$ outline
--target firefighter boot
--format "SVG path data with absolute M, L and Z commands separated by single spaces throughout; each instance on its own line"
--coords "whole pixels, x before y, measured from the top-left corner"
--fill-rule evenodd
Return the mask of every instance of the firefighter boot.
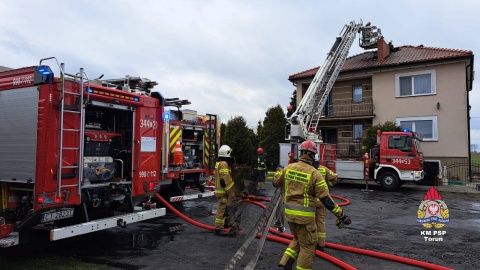
M 226 237 L 230 236 L 229 234 L 224 232 L 223 230 L 219 229 L 215 229 L 215 235 L 220 236 Z
M 282 267 L 283 267 L 284 270 L 292 270 L 293 268 L 293 263 L 296 261 L 292 258 L 289 258 L 285 264 L 285 265 L 280 264 L 277 266 Z
M 325 252 L 325 247 L 321 246 L 317 243 L 316 245 L 316 249 L 322 252 Z

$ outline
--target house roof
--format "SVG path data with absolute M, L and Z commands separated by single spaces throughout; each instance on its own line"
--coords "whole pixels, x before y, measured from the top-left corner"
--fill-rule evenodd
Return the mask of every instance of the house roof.
M 375 68 L 380 68 L 384 67 L 418 63 L 439 60 L 445 60 L 453 58 L 473 56 L 473 52 L 469 50 L 462 50 L 430 47 L 426 47 L 422 45 L 416 46 L 412 46 L 408 45 L 394 48 L 390 55 L 382 61 L 377 61 L 377 50 L 362 53 L 347 58 L 341 71 L 342 72 Z M 315 67 L 289 76 L 289 80 L 311 77 L 315 75 L 319 67 Z
M 0 72 L 7 71 L 7 70 L 11 70 L 12 69 L 7 67 L 1 66 L 0 67 Z

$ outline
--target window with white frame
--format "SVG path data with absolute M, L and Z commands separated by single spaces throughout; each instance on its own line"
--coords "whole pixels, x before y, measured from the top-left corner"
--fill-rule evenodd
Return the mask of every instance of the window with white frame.
M 395 75 L 396 93 L 396 97 L 412 96 L 423 95 L 430 95 L 436 93 L 436 74 L 435 70 L 425 70 L 423 71 L 412 72 L 406 73 L 400 73 Z
M 362 138 L 363 134 L 363 125 L 359 124 L 355 124 L 357 125 L 353 125 L 353 132 L 354 130 L 353 135 L 354 135 L 353 138 L 355 140 L 360 140 Z
M 423 117 L 414 117 L 396 118 L 396 123 L 404 129 L 415 132 L 421 135 L 424 141 L 434 141 L 438 140 L 437 116 L 425 116 Z
M 363 92 L 362 85 L 355 85 L 357 86 L 353 86 L 353 96 L 352 98 L 353 102 L 362 102 Z

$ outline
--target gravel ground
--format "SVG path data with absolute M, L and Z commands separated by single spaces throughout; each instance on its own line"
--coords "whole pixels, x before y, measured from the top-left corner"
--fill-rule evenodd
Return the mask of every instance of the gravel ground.
M 446 232 L 441 241 L 426 241 L 421 233 L 426 230 L 416 221 L 418 208 L 429 187 L 425 186 L 405 185 L 395 192 L 385 192 L 375 185 L 368 186 L 372 191 L 364 191 L 365 185 L 340 183 L 331 190 L 332 194 L 348 198 L 351 204 L 343 207 L 344 211 L 352 218 L 352 225 L 340 230 L 334 226 L 335 217 L 327 212 L 327 242 L 391 254 L 455 269 L 480 269 L 479 247 L 480 237 L 480 194 L 453 193 L 441 189 L 439 192 L 450 211 L 450 221 L 441 230 Z M 125 229 L 117 228 L 49 243 L 24 245 L 0 250 L 0 269 L 25 269 L 34 262 L 55 258 L 56 264 L 42 269 L 73 269 L 62 265 L 62 260 L 76 261 L 77 269 L 128 269 L 180 269 L 185 270 L 208 269 L 224 269 L 246 238 L 240 236 L 227 238 L 215 236 L 212 232 L 190 224 L 167 210 L 167 215 L 156 219 L 129 225 Z M 358 269 L 423 269 L 414 266 L 344 251 L 326 248 L 327 254 L 341 260 Z M 205 224 L 212 225 L 215 217 L 210 213 L 217 201 L 212 197 L 200 199 L 175 203 L 175 207 L 190 218 Z M 287 245 L 270 241 L 266 241 L 255 269 L 278 269 L 277 264 Z M 252 228 L 264 209 L 252 204 L 246 204 L 242 217 L 242 225 L 247 233 Z M 255 252 L 258 242 L 257 238 L 252 243 L 246 254 L 236 265 L 236 269 L 243 269 Z M 342 269 L 319 257 L 315 257 L 314 269 Z M 272 196 L 274 190 L 268 182 L 267 189 L 259 191 L 258 195 L 267 197 Z

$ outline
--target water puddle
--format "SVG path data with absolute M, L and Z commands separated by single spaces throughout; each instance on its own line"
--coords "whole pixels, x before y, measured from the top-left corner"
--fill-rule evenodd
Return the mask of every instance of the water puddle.
M 185 224 L 175 223 L 165 223 L 152 227 L 146 226 L 141 228 L 137 231 L 132 234 L 132 247 L 136 249 L 156 249 L 161 243 L 165 243 L 171 241 L 175 241 L 176 232 L 184 230 Z

